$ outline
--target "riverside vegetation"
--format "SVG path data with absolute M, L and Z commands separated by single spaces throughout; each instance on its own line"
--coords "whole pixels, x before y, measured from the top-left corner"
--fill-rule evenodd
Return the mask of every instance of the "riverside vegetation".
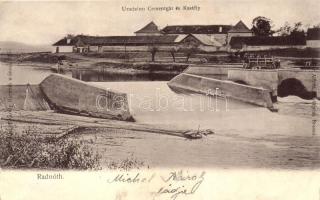
M 46 136 L 42 136 L 37 133 L 36 127 L 32 126 L 32 125 L 25 129 L 22 134 L 16 134 L 13 130 L 15 125 L 10 123 L 10 126 L 0 125 L 0 167 L 4 169 L 55 169 L 94 170 L 101 170 L 101 155 L 92 151 L 94 150 L 85 143 L 88 141 L 63 138 L 57 139 L 57 138 Z M 115 170 L 127 170 L 139 168 L 144 166 L 144 163 L 138 160 L 131 155 L 131 156 L 125 159 L 117 161 L 109 161 L 107 167 L 108 169 Z
M 24 130 L 22 134 L 16 134 L 10 130 L 12 125 L 7 127 L 1 126 L 0 129 L 0 166 L 3 168 L 18 168 L 41 169 L 78 169 L 82 170 L 93 169 L 100 169 L 100 156 L 92 152 L 92 150 L 85 145 L 84 146 L 82 141 L 73 141 L 66 139 L 58 139 L 51 137 L 40 137 L 31 125 L 28 129 Z

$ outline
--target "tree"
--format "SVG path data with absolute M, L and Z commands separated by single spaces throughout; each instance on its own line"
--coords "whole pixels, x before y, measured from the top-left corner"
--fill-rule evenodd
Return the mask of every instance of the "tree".
M 172 57 L 174 62 L 176 62 L 175 57 L 175 53 L 179 51 L 179 47 L 175 46 L 171 48 L 170 47 L 169 51 Z
M 292 29 L 291 25 L 287 22 L 284 22 L 286 23 L 275 32 L 280 36 L 286 36 L 290 35 Z
M 189 59 L 191 56 L 192 55 L 196 52 L 197 52 L 198 48 L 194 46 L 186 46 L 182 48 L 181 51 L 185 53 L 186 57 L 186 62 L 189 62 Z
M 315 25 L 314 24 L 313 28 L 320 28 L 320 23 Z
M 271 20 L 267 18 L 262 16 L 257 16 L 259 17 L 254 18 L 252 22 L 252 31 L 253 31 L 255 35 L 260 36 L 271 36 L 274 32 L 271 30 L 272 26 L 272 22 Z
M 158 47 L 157 47 L 153 45 L 149 47 L 149 51 L 151 54 L 152 58 L 152 62 L 156 61 L 155 60 L 155 56 L 158 51 L 159 51 Z
M 300 22 L 295 23 L 292 27 L 287 21 L 283 26 L 279 28 L 276 32 L 280 36 L 285 36 L 300 37 L 304 37 L 305 33 L 302 27 L 302 23 Z
M 304 37 L 305 35 L 305 33 L 302 27 L 302 23 L 300 22 L 296 22 L 298 23 L 295 23 L 293 28 L 290 34 L 290 36 L 298 38 Z

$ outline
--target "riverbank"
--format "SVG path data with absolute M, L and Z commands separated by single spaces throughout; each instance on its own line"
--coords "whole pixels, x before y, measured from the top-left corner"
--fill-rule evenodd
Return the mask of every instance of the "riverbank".
M 128 62 L 122 59 L 112 58 L 102 58 L 85 55 L 70 53 L 63 54 L 41 53 L 29 53 L 24 54 L 0 54 L 0 61 L 5 63 L 19 65 L 17 66 L 22 66 L 26 65 L 31 66 L 38 68 L 52 70 L 57 70 L 58 66 L 62 71 L 83 70 L 91 70 L 95 71 L 103 69 L 111 73 L 130 74 L 143 74 L 147 73 L 162 74 L 178 74 L 188 67 L 190 63 L 161 62 L 132 61 Z
M 4 54 L 0 54 L 0 62 L 10 63 L 23 66 L 24 65 L 33 66 L 39 68 L 57 71 L 58 66 L 57 63 L 60 63 L 59 67 L 62 71 L 83 70 L 99 70 L 102 68 L 110 73 L 131 74 L 144 74 L 148 73 L 161 74 L 170 74 L 177 75 L 188 67 L 193 65 L 200 66 L 207 65 L 213 67 L 217 65 L 226 65 L 234 63 L 242 64 L 241 56 L 232 54 L 227 52 L 219 52 L 208 54 L 195 54 L 188 58 L 182 53 L 176 53 L 174 60 L 170 52 L 158 52 L 155 57 L 155 61 L 151 60 L 150 52 L 113 52 L 93 53 L 93 52 L 84 54 L 72 53 L 52 53 L 45 52 L 41 53 L 26 53 Z M 281 68 L 304 68 L 308 63 L 311 66 L 319 66 L 319 55 L 317 54 L 318 50 L 313 50 L 307 49 L 303 50 L 287 49 L 282 50 L 277 50 L 250 52 L 247 53 L 266 55 L 271 55 L 281 60 Z
M 29 130 L 25 127 L 31 127 L 35 126 L 34 130 L 38 130 L 39 134 L 54 135 L 58 133 L 42 130 L 59 130 L 66 134 L 59 134 L 58 140 L 66 140 L 79 141 L 93 149 L 93 152 L 98 152 L 101 157 L 100 162 L 102 169 L 106 169 L 115 164 L 129 161 L 135 167 L 147 168 L 168 167 L 201 167 L 234 169 L 247 168 L 298 169 L 316 169 L 320 167 L 319 148 L 320 136 L 276 135 L 269 136 L 264 134 L 255 136 L 241 135 L 236 132 L 216 132 L 215 134 L 206 136 L 201 139 L 191 140 L 179 136 L 182 130 L 177 130 L 149 125 L 117 121 L 61 114 L 52 112 L 32 112 L 20 111 L 11 113 L 8 119 L 8 113 L 3 113 L 0 122 L 2 126 L 9 123 L 14 129 Z M 66 132 L 66 127 L 78 127 L 76 131 Z

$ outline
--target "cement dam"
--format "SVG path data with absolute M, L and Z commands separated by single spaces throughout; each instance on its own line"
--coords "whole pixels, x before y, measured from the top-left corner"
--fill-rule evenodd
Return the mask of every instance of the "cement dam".
M 222 66 L 218 67 L 198 66 L 193 66 L 188 68 L 181 74 L 172 79 L 168 84 L 173 90 L 185 90 L 198 93 L 206 94 L 206 91 L 218 88 L 229 98 L 234 99 L 264 107 L 273 108 L 272 103 L 277 101 L 277 97 L 285 97 L 291 95 L 300 97 L 300 98 L 309 100 L 315 98 L 320 99 L 320 70 L 281 69 L 263 70 L 265 69 L 243 69 L 238 67 Z M 221 80 L 213 78 L 212 77 L 223 75 L 227 76 L 226 80 Z

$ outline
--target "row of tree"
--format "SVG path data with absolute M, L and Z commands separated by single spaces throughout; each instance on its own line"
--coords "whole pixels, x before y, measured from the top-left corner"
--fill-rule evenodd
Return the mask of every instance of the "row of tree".
M 287 22 L 277 30 L 272 30 L 273 26 L 272 20 L 266 17 L 260 16 L 257 17 L 252 20 L 252 29 L 253 33 L 257 36 L 271 36 L 274 34 L 276 34 L 280 36 L 287 36 L 300 37 L 305 36 L 305 31 L 304 31 L 302 22 L 297 22 L 292 25 Z M 315 28 L 319 28 L 320 24 L 313 26 Z

